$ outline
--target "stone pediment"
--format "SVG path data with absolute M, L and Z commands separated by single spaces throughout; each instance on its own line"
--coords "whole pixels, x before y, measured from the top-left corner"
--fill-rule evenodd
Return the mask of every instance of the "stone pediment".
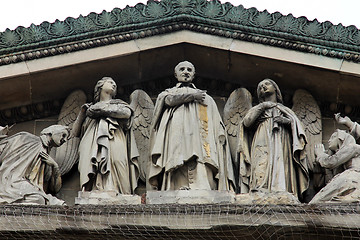
M 291 15 L 272 14 L 216 1 L 194 0 L 162 0 L 111 11 L 59 21 L 6 31 L 0 34 L 0 94 L 2 98 L 0 106 L 0 118 L 2 124 L 29 121 L 18 125 L 18 130 L 24 127 L 35 131 L 55 119 L 65 98 L 75 89 L 83 89 L 90 99 L 96 81 L 105 76 L 111 76 L 118 85 L 118 98 L 126 100 L 133 90 L 139 88 L 145 90 L 153 99 L 163 90 L 174 85 L 173 68 L 180 61 L 187 59 L 196 65 L 196 86 L 207 91 L 222 107 L 231 92 L 238 87 L 245 87 L 255 94 L 255 86 L 263 79 L 269 77 L 275 80 L 283 91 L 285 105 L 290 106 L 294 91 L 301 88 L 309 91 L 320 104 L 323 117 L 324 140 L 327 140 L 335 125 L 331 115 L 337 111 L 358 117 L 360 102 L 359 68 L 360 32 L 353 26 L 333 25 L 329 22 L 308 21 L 305 17 L 295 18 Z M 319 239 L 356 236 L 359 232 L 358 207 L 354 204 L 345 205 L 247 206 L 232 204 L 215 203 L 204 205 L 179 205 L 97 206 L 41 207 L 3 206 L 1 235 L 15 237 L 34 236 L 38 233 L 55 235 L 59 237 L 72 237 L 79 234 L 85 237 L 103 237 L 106 233 L 116 237 L 132 238 L 136 237 L 161 238 L 178 237 L 192 239 L 201 236 L 205 239 L 222 238 L 235 239 L 241 236 L 251 238 L 310 238 L 317 234 Z M 73 193 L 79 191 L 77 171 L 74 167 L 72 172 L 65 177 L 62 191 L 57 195 L 62 198 L 74 199 Z M 50 116 L 54 117 L 50 120 L 42 118 Z
M 296 18 L 291 15 L 284 16 L 277 12 L 272 14 L 225 3 L 201 0 L 165 1 L 149 1 L 147 5 L 141 4 L 98 14 L 93 13 L 75 18 L 70 18 L 52 23 L 44 22 L 39 25 L 32 25 L 28 28 L 19 27 L 14 30 L 7 30 L 0 34 L 0 73 L 2 102 L 0 106 L 3 123 L 7 123 L 9 119 L 35 111 L 32 117 L 24 118 L 29 120 L 41 116 L 48 116 L 54 113 L 39 114 L 34 110 L 34 104 L 43 104 L 42 109 L 50 101 L 61 102 L 73 89 L 81 89 L 91 94 L 93 84 L 103 76 L 112 76 L 119 86 L 119 93 L 124 100 L 135 88 L 141 88 L 156 95 L 164 88 L 171 86 L 173 68 L 177 62 L 186 59 L 191 60 L 197 67 L 197 75 L 212 95 L 227 97 L 232 90 L 241 86 L 253 89 L 262 78 L 270 77 L 291 95 L 298 88 L 307 89 L 321 102 L 327 106 L 333 104 L 335 110 L 346 108 L 352 112 L 360 102 L 356 95 L 360 90 L 357 83 L 360 72 L 358 65 L 360 44 L 359 37 L 359 30 L 352 26 L 333 25 L 329 22 L 308 21 L 305 17 Z

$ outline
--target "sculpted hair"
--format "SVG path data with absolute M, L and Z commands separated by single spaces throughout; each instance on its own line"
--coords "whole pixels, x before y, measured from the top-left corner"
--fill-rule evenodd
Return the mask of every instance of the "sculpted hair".
M 100 95 L 102 88 L 106 81 L 113 81 L 115 84 L 117 86 L 115 81 L 110 77 L 103 77 L 103 78 L 99 80 L 95 86 L 94 91 L 94 103 L 99 102 L 100 100 Z M 118 89 L 116 89 L 112 97 L 113 98 L 115 97 L 117 90 Z
M 258 99 L 260 103 L 264 102 L 265 100 L 264 96 L 262 96 L 261 91 L 260 84 L 265 81 L 269 81 L 274 87 L 276 91 L 276 96 L 277 102 L 282 103 L 283 103 L 283 99 L 279 88 L 277 84 L 272 80 L 267 78 L 267 79 L 262 80 L 258 85 L 257 87 L 257 91 Z

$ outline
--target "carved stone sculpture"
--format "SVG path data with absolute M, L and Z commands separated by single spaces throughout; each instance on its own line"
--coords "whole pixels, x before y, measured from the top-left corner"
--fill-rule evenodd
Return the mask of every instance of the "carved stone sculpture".
M 140 146 L 144 145 L 149 138 L 148 125 L 150 125 L 153 105 L 150 99 L 145 92 L 138 90 L 133 93 L 131 106 L 127 103 L 119 99 L 115 99 L 117 85 L 112 78 L 105 77 L 97 82 L 94 92 L 94 100 L 92 103 L 84 104 L 73 126 L 72 136 L 80 137 L 79 151 L 79 160 L 80 184 L 82 189 L 88 191 L 96 190 L 99 191 L 111 191 L 123 194 L 133 194 L 138 184 L 139 172 L 139 153 L 136 141 L 141 142 Z M 142 162 L 144 168 L 143 172 L 146 172 L 146 165 L 143 160 L 147 147 L 142 147 L 140 150 Z
M 5 127 L 0 126 L 0 139 L 2 139 L 6 137 L 7 137 L 7 135 L 9 131 L 12 126 L 9 127 L 7 124 Z
M 341 117 L 340 113 L 336 113 L 338 114 L 335 114 L 335 119 L 337 123 L 343 125 L 348 129 L 350 133 L 355 139 L 355 140 L 359 140 L 360 136 L 360 126 L 358 123 L 351 121 L 351 119 L 349 117 L 345 116 L 346 117 Z
M 155 105 L 151 136 L 151 157 L 152 163 L 150 167 L 149 180 L 151 187 L 160 190 L 187 190 L 191 189 L 214 190 L 228 190 L 233 189 L 234 185 L 233 168 L 225 129 L 216 105 L 213 99 L 202 90 L 196 88 L 192 81 L 195 75 L 195 68 L 190 62 L 186 61 L 178 64 L 175 68 L 175 76 L 179 82 L 175 87 L 166 90 L 159 94 Z
M 310 202 L 310 204 L 321 203 L 343 203 L 360 202 L 360 145 L 356 144 L 354 137 L 342 130 L 336 130 L 331 136 L 329 140 L 329 153 L 325 153 L 323 144 L 316 147 L 317 160 L 321 166 L 330 169 L 334 169 L 343 166 L 346 170 L 338 174 L 322 189 L 318 192 Z M 338 115 L 337 117 L 339 121 L 345 120 Z
M 9 137 L 0 140 L 0 203 L 32 204 L 61 205 L 65 202 L 45 192 L 51 192 L 55 193 L 59 191 L 61 186 L 61 175 L 57 164 L 49 155 L 51 147 L 58 147 L 65 142 L 69 135 L 69 131 L 66 127 L 59 125 L 54 125 L 47 128 L 42 131 L 40 137 L 34 135 L 26 132 L 21 132 Z
M 73 137 L 68 139 L 68 141 L 59 147 L 53 150 L 51 154 L 57 163 L 58 163 L 61 174 L 63 175 L 69 172 L 78 160 L 78 147 L 81 140 L 77 137 Z M 86 102 L 86 94 L 81 90 L 76 90 L 69 95 L 66 99 L 61 109 L 60 113 L 58 117 L 58 124 L 62 125 L 67 126 L 71 129 L 73 128 L 73 125 L 81 108 Z
M 346 117 L 341 117 L 340 113 L 336 113 L 338 114 L 335 114 L 335 120 L 338 124 L 342 125 L 348 129 L 349 134 L 353 136 L 358 144 L 359 144 L 360 134 L 360 126 L 357 122 L 353 122 L 349 117 L 345 116 Z M 328 183 L 332 177 L 345 169 L 341 168 L 329 169 L 327 169 L 326 174 L 327 172 L 326 179 Z
M 319 107 L 317 103 L 313 97 L 310 93 L 302 89 L 298 89 L 294 94 L 292 99 L 293 103 L 292 109 L 295 113 L 303 125 L 305 131 L 307 142 L 305 148 L 307 161 L 307 165 L 309 172 L 309 187 L 304 194 L 304 202 L 309 202 L 318 191 L 325 186 L 325 169 L 320 166 L 318 162 L 315 161 L 315 146 L 322 143 L 322 127 L 321 112 Z
M 224 118 L 230 140 L 232 154 L 236 164 L 235 168 L 239 175 L 238 184 L 238 190 L 241 194 L 255 191 L 274 192 L 288 192 L 293 194 L 300 199 L 302 199 L 302 195 L 308 187 L 309 181 L 309 174 L 305 148 L 306 144 L 306 135 L 303 124 L 308 128 L 314 128 L 315 135 L 320 133 L 317 130 L 319 127 L 321 132 L 320 114 L 315 111 L 309 101 L 305 101 L 297 111 L 302 110 L 304 113 L 301 120 L 307 120 L 301 122 L 294 111 L 283 105 L 282 96 L 280 90 L 275 82 L 270 79 L 266 79 L 258 84 L 257 91 L 259 104 L 253 107 L 251 105 L 252 102 L 251 95 L 246 89 L 237 89 L 230 96 L 224 108 Z M 309 108 L 315 113 L 315 117 L 309 119 Z

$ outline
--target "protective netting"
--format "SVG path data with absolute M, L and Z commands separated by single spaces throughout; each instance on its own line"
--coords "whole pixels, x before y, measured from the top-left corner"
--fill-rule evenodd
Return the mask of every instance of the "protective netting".
M 327 205 L 315 206 L 307 205 L 285 206 L 247 206 L 231 204 L 191 205 L 149 205 L 143 204 L 128 206 L 121 205 L 56 207 L 9 205 L 1 206 L 0 231 L 0 239 L 139 239 L 287 239 L 360 239 L 360 205 Z

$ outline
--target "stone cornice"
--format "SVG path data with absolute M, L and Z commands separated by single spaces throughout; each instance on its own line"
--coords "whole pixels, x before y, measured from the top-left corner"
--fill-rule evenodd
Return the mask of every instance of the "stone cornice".
M 2 65 L 81 50 L 140 38 L 183 30 L 189 30 L 214 35 L 269 45 L 358 62 L 360 61 L 360 30 L 353 26 L 334 25 L 329 22 L 308 21 L 305 17 L 296 18 L 291 15 L 284 16 L 278 12 L 271 14 L 266 11 L 260 12 L 254 8 L 246 9 L 241 5 L 236 7 L 229 3 L 222 4 L 217 1 L 195 0 L 168 0 L 156 1 L 150 0 L 147 5 L 138 4 L 134 7 L 127 7 L 123 9 L 116 8 L 110 12 L 104 11 L 100 14 L 91 13 L 86 16 L 81 16 L 75 19 L 70 17 L 62 21 L 55 21 L 54 23 L 44 22 L 39 25 L 32 25 L 27 28 L 19 27 L 14 30 L 8 29 L 0 34 L 0 65 Z
M 274 206 L 223 204 L 180 204 L 172 205 L 141 204 L 137 205 L 49 206 L 5 205 L 0 206 L 1 217 L 0 234 L 10 239 L 39 238 L 49 235 L 53 238 L 66 239 L 80 238 L 89 239 L 116 238 L 121 239 L 133 239 L 134 236 L 145 239 L 173 239 L 177 238 L 188 239 L 213 239 L 283 239 L 290 238 L 311 239 L 315 237 L 319 239 L 356 239 L 360 225 L 358 219 L 360 213 L 358 204 L 296 205 L 284 205 Z
M 59 114 L 61 107 L 65 99 L 58 99 L 58 100 L 42 102 L 17 107 L 9 109 L 0 110 L 0 126 L 10 125 L 16 123 L 34 120 L 35 119 L 39 119 L 57 115 Z

